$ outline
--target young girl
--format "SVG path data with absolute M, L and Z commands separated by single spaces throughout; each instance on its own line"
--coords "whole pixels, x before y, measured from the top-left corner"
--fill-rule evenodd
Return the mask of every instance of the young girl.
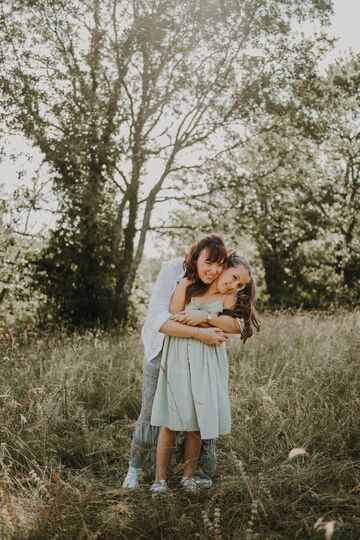
M 202 439 L 214 439 L 220 435 L 230 433 L 230 407 L 228 393 L 228 363 L 224 344 L 217 347 L 205 344 L 195 339 L 188 339 L 166 336 L 163 348 L 159 378 L 152 411 L 151 424 L 155 426 L 161 426 L 157 447 L 157 462 L 156 479 L 150 490 L 155 493 L 167 491 L 166 475 L 177 430 L 185 432 L 184 473 L 182 484 L 187 490 L 195 491 L 197 487 L 193 477 L 201 447 Z M 172 314 L 186 309 L 175 318 L 189 324 L 197 324 L 196 312 L 206 310 L 208 320 L 225 310 L 230 314 L 242 310 L 238 307 L 244 303 L 244 297 L 251 298 L 250 305 L 254 296 L 255 285 L 247 260 L 233 252 L 227 259 L 227 268 L 206 290 L 187 278 L 181 280 L 175 291 L 170 308 Z M 243 339 L 247 339 L 251 332 L 251 323 L 258 328 L 259 324 L 254 312 L 250 309 L 249 315 L 246 319 L 247 332 Z

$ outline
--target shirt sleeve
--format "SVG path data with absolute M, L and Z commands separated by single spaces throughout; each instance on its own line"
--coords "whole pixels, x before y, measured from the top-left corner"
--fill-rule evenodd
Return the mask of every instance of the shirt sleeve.
M 149 304 L 149 308 L 147 317 L 150 327 L 153 332 L 159 332 L 161 327 L 171 316 L 171 314 L 169 310 L 173 293 L 177 283 L 177 276 L 175 267 L 168 260 L 162 263 L 162 267 L 155 284 Z

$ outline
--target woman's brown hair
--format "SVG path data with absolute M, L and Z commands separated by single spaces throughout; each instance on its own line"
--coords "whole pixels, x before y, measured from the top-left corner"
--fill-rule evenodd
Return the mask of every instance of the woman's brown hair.
M 194 282 L 187 287 L 185 302 L 186 303 L 194 296 L 198 295 L 206 291 L 209 285 L 202 282 L 199 278 L 197 271 L 197 261 L 203 249 L 207 251 L 207 259 L 212 262 L 217 262 L 225 266 L 228 254 L 222 237 L 217 234 L 212 234 L 201 237 L 193 243 L 185 257 L 184 263 L 185 277 Z
M 225 309 L 218 315 L 228 315 L 235 318 L 244 320 L 244 327 L 241 333 L 240 339 L 245 343 L 253 334 L 253 326 L 258 332 L 260 328 L 260 321 L 253 304 L 254 304 L 256 293 L 256 283 L 255 279 L 252 275 L 251 268 L 247 260 L 235 251 L 229 251 L 226 263 L 228 268 L 231 267 L 243 266 L 248 271 L 250 278 L 244 289 L 240 290 L 236 293 L 236 302 L 233 309 Z

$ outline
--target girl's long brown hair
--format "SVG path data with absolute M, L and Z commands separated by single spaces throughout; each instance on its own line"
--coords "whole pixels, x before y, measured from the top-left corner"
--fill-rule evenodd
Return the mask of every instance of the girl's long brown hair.
M 216 262 L 225 265 L 228 254 L 222 237 L 217 234 L 211 234 L 200 238 L 193 243 L 185 257 L 184 263 L 185 277 L 194 282 L 187 287 L 185 298 L 185 304 L 193 297 L 206 291 L 209 285 L 202 282 L 199 278 L 197 271 L 197 261 L 203 249 L 207 251 L 207 259 L 212 262 Z
M 251 268 L 247 260 L 235 251 L 230 251 L 228 255 L 226 263 L 227 267 L 233 267 L 242 266 L 249 272 L 250 279 L 245 288 L 236 293 L 236 303 L 233 309 L 226 309 L 218 315 L 228 315 L 235 318 L 244 320 L 244 328 L 241 333 L 240 339 L 245 343 L 253 334 L 253 326 L 258 332 L 260 328 L 260 321 L 253 304 L 254 304 L 256 293 L 256 282 L 254 277 L 251 272 Z

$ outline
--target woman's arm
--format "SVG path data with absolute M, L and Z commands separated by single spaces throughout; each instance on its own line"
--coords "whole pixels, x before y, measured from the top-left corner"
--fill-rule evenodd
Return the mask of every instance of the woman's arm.
M 211 326 L 219 328 L 226 332 L 231 333 L 241 333 L 241 329 L 239 324 L 238 319 L 232 317 L 228 315 L 220 315 L 212 314 L 211 319 L 209 322 Z
M 211 345 L 218 345 L 227 340 L 228 338 L 225 332 L 220 329 L 216 328 L 201 328 L 184 324 L 177 322 L 173 321 L 169 319 L 161 326 L 160 331 L 165 334 L 171 336 L 189 338 L 194 338 L 199 340 L 206 344 Z

